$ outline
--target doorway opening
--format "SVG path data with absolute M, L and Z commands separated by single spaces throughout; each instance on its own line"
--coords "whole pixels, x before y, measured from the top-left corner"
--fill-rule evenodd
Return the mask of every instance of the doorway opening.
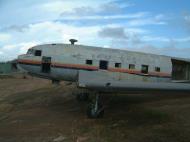
M 51 57 L 43 57 L 42 60 L 42 68 L 41 69 L 43 70 L 40 70 L 44 73 L 50 73 L 51 69 Z
M 190 62 L 184 61 L 182 60 L 172 59 L 172 79 L 175 80 L 190 80 Z
M 100 60 L 99 65 L 99 69 L 106 70 L 108 69 L 108 61 L 102 60 Z

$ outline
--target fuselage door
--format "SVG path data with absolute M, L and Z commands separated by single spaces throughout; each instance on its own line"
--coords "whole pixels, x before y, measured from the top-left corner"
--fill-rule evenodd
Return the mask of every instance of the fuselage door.
M 108 61 L 102 60 L 100 60 L 99 65 L 99 69 L 106 70 L 108 69 Z
M 41 71 L 44 73 L 50 73 L 51 69 L 51 57 L 47 57 L 43 56 L 42 59 Z

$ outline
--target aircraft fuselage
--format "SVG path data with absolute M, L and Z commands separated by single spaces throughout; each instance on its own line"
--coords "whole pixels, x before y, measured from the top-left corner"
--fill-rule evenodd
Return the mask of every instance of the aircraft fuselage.
M 111 77 L 115 80 L 127 80 L 145 82 L 172 82 L 172 58 L 167 56 L 149 54 L 137 52 L 128 51 L 124 50 L 112 49 L 103 48 L 78 45 L 62 44 L 47 44 L 45 45 L 41 45 L 30 48 L 27 54 L 21 55 L 18 58 L 18 62 L 20 67 L 32 74 L 41 77 L 51 79 L 71 81 L 76 81 L 78 76 L 78 70 L 95 71 L 103 71 L 108 72 Z M 190 77 L 188 73 L 186 78 Z

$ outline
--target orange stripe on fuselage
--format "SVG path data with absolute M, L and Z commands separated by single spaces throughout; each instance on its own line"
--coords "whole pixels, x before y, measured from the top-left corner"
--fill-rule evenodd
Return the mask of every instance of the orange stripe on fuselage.
M 114 72 L 120 72 L 133 74 L 137 74 L 142 73 L 140 71 L 127 69 L 117 68 L 110 68 L 112 67 L 108 68 L 109 71 Z
M 86 65 L 74 64 L 70 64 L 56 63 L 52 63 L 52 66 L 59 67 L 73 68 L 81 69 L 85 69 L 98 70 L 98 67 L 94 66 L 92 66 L 88 65 L 90 66 Z
M 19 62 L 17 63 L 24 63 L 28 64 L 26 63 L 31 64 L 37 64 L 38 65 L 42 63 L 41 61 L 33 60 L 20 59 L 16 60 Z
M 109 71 L 115 72 L 119 72 L 133 74 L 143 75 L 147 75 L 148 76 L 149 75 L 154 76 L 167 77 L 171 77 L 171 74 L 167 73 L 155 72 L 149 72 L 148 74 L 144 74 L 140 71 L 136 70 L 125 69 L 119 68 L 108 68 Z
M 110 68 L 112 67 L 108 68 L 108 71 L 112 72 L 116 72 L 127 73 L 131 74 L 144 75 L 151 76 L 166 77 L 171 77 L 171 74 L 167 73 L 159 72 L 149 72 L 148 74 L 144 74 L 140 72 L 142 71 L 134 70 L 119 68 Z M 84 69 L 97 70 L 100 68 L 96 66 L 87 65 L 75 64 L 67 64 L 61 63 L 53 62 L 51 63 L 52 67 L 61 67 L 69 68 Z M 21 63 L 36 64 L 38 65 L 42 63 L 41 61 L 27 60 L 23 60 L 19 59 L 18 62 Z
M 159 72 L 149 72 L 150 75 L 158 76 L 162 76 L 171 77 L 171 74 L 167 73 Z

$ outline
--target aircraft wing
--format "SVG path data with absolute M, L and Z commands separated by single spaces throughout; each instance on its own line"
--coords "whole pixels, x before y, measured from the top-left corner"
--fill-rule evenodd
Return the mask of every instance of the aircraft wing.
M 98 72 L 96 71 L 90 71 L 92 72 L 86 71 L 79 71 L 78 78 L 78 87 L 80 87 L 94 90 L 98 91 L 107 92 L 131 92 L 158 91 L 177 91 L 190 92 L 190 83 L 184 83 L 168 82 L 170 83 L 162 82 L 155 83 L 151 82 L 140 82 L 131 80 L 125 81 L 127 80 L 121 80 L 115 79 L 118 77 L 115 77 L 109 74 L 105 71 Z

